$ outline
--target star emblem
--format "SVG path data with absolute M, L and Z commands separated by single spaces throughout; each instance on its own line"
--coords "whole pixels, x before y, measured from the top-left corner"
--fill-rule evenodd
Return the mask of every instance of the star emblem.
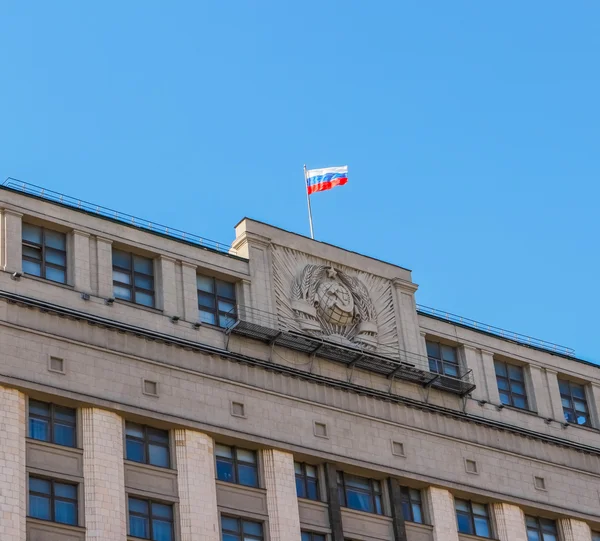
M 337 275 L 337 271 L 332 267 L 331 267 L 327 269 L 327 275 L 329 279 L 336 279 Z

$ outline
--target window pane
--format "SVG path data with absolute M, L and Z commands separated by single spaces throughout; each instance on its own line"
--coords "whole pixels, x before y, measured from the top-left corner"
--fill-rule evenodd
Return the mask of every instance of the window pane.
M 409 502 L 407 501 L 403 501 L 401 502 L 402 512 L 405 520 L 410 521 L 412 521 L 412 510 Z
M 489 522 L 486 518 L 476 516 L 474 519 L 475 527 L 475 535 L 483 537 L 491 537 Z
M 582 412 L 586 413 L 587 412 L 587 408 L 586 403 L 576 399 L 572 402 L 574 402 L 574 406 L 576 411 L 578 412 Z
M 368 479 L 360 477 L 349 475 L 345 475 L 345 481 L 347 487 L 353 487 L 360 488 L 365 490 L 370 491 L 370 484 Z
M 57 500 L 55 502 L 55 518 L 56 522 L 67 524 L 75 525 L 77 518 L 77 504 L 74 502 L 68 502 Z
M 383 513 L 382 502 L 381 497 L 380 495 L 376 495 L 375 498 L 375 511 L 377 514 L 382 515 Z
M 511 405 L 511 400 L 510 395 L 506 393 L 501 392 L 499 393 L 501 402 L 506 405 Z
M 240 464 L 238 467 L 238 475 L 239 477 L 238 482 L 243 485 L 250 486 L 258 487 L 258 482 L 257 471 L 256 466 L 249 466 Z
M 200 292 L 199 291 L 198 297 L 198 301 L 199 307 L 204 307 L 213 310 L 215 309 L 215 297 L 211 295 Z
M 52 249 L 47 249 L 45 255 L 45 262 L 65 267 L 66 265 L 66 256 L 65 252 L 59 251 Z
M 222 297 L 230 299 L 235 299 L 235 286 L 233 283 L 217 281 L 217 294 Z
M 507 369 L 505 364 L 501 362 L 497 361 L 494 361 L 495 371 L 496 374 L 505 377 L 507 377 Z
M 66 275 L 64 270 L 57 269 L 50 267 L 46 267 L 46 279 L 56 282 L 61 283 L 66 283 Z
M 501 378 L 497 378 L 497 382 L 499 390 L 503 390 L 508 391 L 509 389 L 509 385 L 508 380 Z
M 430 371 L 435 373 L 439 373 L 438 364 L 437 366 L 437 361 L 433 360 L 434 359 L 429 359 L 429 369 Z
M 472 509 L 474 514 L 480 516 L 487 517 L 488 515 L 487 506 L 482 504 L 476 503 L 472 503 Z
M 234 476 L 233 464 L 229 462 L 223 460 L 217 459 L 216 467 L 217 473 L 217 479 L 223 481 L 230 482 L 234 482 L 235 479 Z
M 419 523 L 423 523 L 423 519 L 422 514 L 421 505 L 414 503 L 412 505 L 413 521 Z
M 517 396 L 513 397 L 513 404 L 514 406 L 522 409 L 526 409 L 527 405 L 526 400 L 522 397 L 515 397 Z
M 113 249 L 112 253 L 112 257 L 113 265 L 126 269 L 131 269 L 131 258 L 129 253 L 118 250 Z
M 444 374 L 453 377 L 458 377 L 458 366 L 450 363 L 444 363 Z
M 154 283 L 153 278 L 140 275 L 136 274 L 135 277 L 135 286 L 138 288 L 150 290 L 154 290 Z
M 235 311 L 235 304 L 230 303 L 225 301 L 219 300 L 218 303 L 218 309 L 223 312 L 232 313 L 236 312 Z
M 522 367 L 517 366 L 513 365 L 509 365 L 508 368 L 510 378 L 517 381 L 523 382 L 524 378 L 523 375 L 523 371 Z
M 67 250 L 66 249 L 66 234 L 50 230 L 45 230 L 45 246 L 63 251 Z
M 238 520 L 234 518 L 223 516 L 222 515 L 221 520 L 222 529 L 225 530 L 236 532 L 240 531 L 239 530 L 238 524 Z
M 457 363 L 456 352 L 455 348 L 454 348 L 450 346 L 442 345 L 441 347 L 443 360 L 454 363 Z
M 203 323 L 211 324 L 214 325 L 216 324 L 216 317 L 214 313 L 205 311 L 203 310 L 199 310 L 199 320 Z
M 583 386 L 571 383 L 570 388 L 571 386 L 571 392 L 572 396 L 577 398 L 584 399 L 585 399 L 585 392 Z
M 220 444 L 216 444 L 215 447 L 215 454 L 220 457 L 231 458 L 233 458 L 233 451 L 231 447 Z
M 458 528 L 459 532 L 469 534 L 474 534 L 471 522 L 470 517 L 467 515 L 461 513 L 457 514 L 457 518 Z
M 153 295 L 152 295 L 137 291 L 135 294 L 135 303 L 150 307 L 154 307 L 154 299 Z
M 134 262 L 134 271 L 142 273 L 152 276 L 153 274 L 153 260 L 139 256 L 133 256 Z
M 442 357 L 440 355 L 439 344 L 427 341 L 426 343 L 428 356 L 430 356 L 438 359 Z
M 469 502 L 462 500 L 459 499 L 455 499 L 455 506 L 456 510 L 461 511 L 468 513 L 470 512 L 469 503 Z
M 303 471 L 302 464 L 298 462 L 294 462 L 294 466 L 295 474 L 303 475 Z
M 37 440 L 45 441 L 49 441 L 49 424 L 47 420 L 42 420 L 34 418 L 30 418 L 29 425 L 30 437 Z
M 172 506 L 167 504 L 152 503 L 152 515 L 155 517 L 171 520 L 173 516 L 172 510 Z
M 50 481 L 33 477 L 30 477 L 29 482 L 29 487 L 30 491 L 37 492 L 50 495 L 51 491 L 51 485 Z
M 221 314 L 220 316 L 219 314 L 219 326 L 225 328 L 232 326 L 236 321 L 236 318 L 229 315 L 225 315 Z
M 133 498 L 129 498 L 129 511 L 131 512 L 143 514 L 148 515 L 148 504 L 146 501 Z
M 127 439 L 126 444 L 126 455 L 127 459 L 133 461 L 143 463 L 145 462 L 145 458 L 144 445 L 142 442 L 129 439 Z
M 210 293 L 214 293 L 214 280 L 209 277 L 199 275 L 197 278 L 197 289 L 206 292 Z
M 24 273 L 36 276 L 41 276 L 41 265 L 38 263 L 31 262 L 31 261 L 24 260 L 22 261 L 23 271 Z
M 50 404 L 44 402 L 40 402 L 35 400 L 29 400 L 29 412 L 33 414 L 40 415 L 48 417 L 50 416 Z
M 153 541 L 172 541 L 172 523 L 167 521 L 157 520 L 153 520 Z
M 304 498 L 308 497 L 307 496 L 305 485 L 302 479 L 300 479 L 296 478 L 296 487 L 297 497 Z
M 525 391 L 524 386 L 522 383 L 512 381 L 511 384 L 511 389 L 513 393 L 516 393 L 521 395 L 525 395 Z
M 22 236 L 23 240 L 26 240 L 38 244 L 42 244 L 42 238 L 41 227 L 40 227 L 25 223 L 22 223 Z
M 30 506 L 29 512 L 30 516 L 36 518 L 44 520 L 51 520 L 50 502 L 49 498 L 43 497 L 38 496 L 30 494 L 29 500 Z
M 162 467 L 169 467 L 169 453 L 167 447 L 155 445 L 150 443 L 149 448 L 149 463 L 152 465 Z
M 135 537 L 146 538 L 146 540 L 149 536 L 149 523 L 147 518 L 136 516 L 130 514 L 130 521 L 129 519 L 130 527 L 130 535 Z
M 585 425 L 588 424 L 588 419 L 587 415 L 585 415 L 579 414 L 577 417 L 577 424 L 581 425 Z
M 247 521 L 243 521 L 243 531 L 244 533 L 258 536 L 262 536 L 263 530 L 262 525 L 259 523 Z
M 542 541 L 539 534 L 537 530 L 528 529 L 527 532 L 527 536 L 528 541 Z
M 371 496 L 367 494 L 349 489 L 346 490 L 347 502 L 347 507 L 354 509 L 369 512 L 374 512 Z
M 312 479 L 307 479 L 307 493 L 308 491 L 307 497 L 310 499 L 314 500 L 318 500 L 319 499 L 318 495 L 317 484 L 316 480 Z
M 131 283 L 131 276 L 129 273 L 116 270 L 113 269 L 113 281 L 120 282 L 120 283 L 130 285 Z
M 75 429 L 73 426 L 69 426 L 59 423 L 55 423 L 54 428 L 54 443 L 64 446 L 75 447 L 76 444 L 75 439 Z
M 147 429 L 149 441 L 158 442 L 166 444 L 170 443 L 169 442 L 169 432 L 166 430 L 157 429 L 148 427 Z
M 306 464 L 305 467 L 307 477 L 316 478 L 317 478 L 317 468 L 314 466 Z
M 311 538 L 311 534 L 306 532 L 301 532 L 301 541 L 312 541 Z
M 561 394 L 563 394 L 570 395 L 569 384 L 567 381 L 559 379 L 559 387 Z
M 251 463 L 253 464 L 256 463 L 256 455 L 254 451 L 242 449 L 236 449 L 236 455 L 238 460 L 241 461 Z
M 117 298 L 127 300 L 131 300 L 131 290 L 125 287 L 115 285 L 113 288 L 113 292 L 116 299 Z
M 25 257 L 32 258 L 36 260 L 41 261 L 42 257 L 42 252 L 40 248 L 30 247 L 32 246 L 23 245 L 22 250 L 22 256 Z
M 143 439 L 144 435 L 143 427 L 140 425 L 128 422 L 126 424 L 126 435 L 128 435 Z

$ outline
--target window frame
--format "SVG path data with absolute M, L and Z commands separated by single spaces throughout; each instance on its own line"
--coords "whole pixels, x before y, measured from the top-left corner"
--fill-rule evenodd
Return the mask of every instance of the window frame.
M 570 425 L 592 427 L 592 424 L 589 405 L 588 402 L 588 398 L 585 384 L 581 384 L 570 380 L 561 378 L 558 378 L 559 393 L 561 398 L 561 405 L 563 409 L 563 414 L 565 418 L 565 422 L 569 423 Z M 575 400 L 583 402 L 585 409 L 586 422 L 584 423 L 572 422 L 567 419 L 567 412 L 572 413 L 577 420 L 578 414 L 576 407 L 575 409 Z M 574 385 L 581 388 L 583 392 L 583 399 L 574 396 L 572 389 Z M 561 388 L 561 383 L 568 385 L 569 395 L 564 394 Z M 567 409 L 563 403 L 563 400 L 569 400 L 570 405 Z
M 323 533 L 306 530 L 301 530 L 301 541 L 304 541 L 304 535 L 308 535 L 309 536 L 308 541 L 326 541 L 327 539 L 327 534 Z
M 455 498 L 455 509 L 458 532 L 463 534 L 476 536 L 482 538 L 494 539 L 493 538 L 492 520 L 491 519 L 489 505 L 459 498 Z M 483 536 L 476 533 L 476 528 L 475 517 L 486 519 L 489 533 L 489 537 Z M 468 518 L 473 532 L 460 532 L 459 526 L 458 515 L 469 517 Z M 485 516 L 474 512 L 473 507 L 473 503 L 484 506 L 487 513 Z M 468 511 L 459 510 L 456 506 L 456 502 L 462 502 L 468 504 Z
M 319 469 L 317 465 L 308 464 L 304 462 L 294 461 L 294 468 L 297 464 L 301 467 L 302 473 L 295 473 L 295 477 L 296 481 L 300 481 L 303 485 L 306 496 L 305 497 L 297 496 L 298 498 L 307 499 L 313 501 L 321 501 L 320 487 L 319 478 Z M 314 479 L 316 487 L 316 498 L 311 498 L 307 495 L 309 494 L 308 487 L 308 479 Z M 306 466 L 310 466 L 315 468 L 316 474 L 314 478 L 308 476 L 306 472 Z
M 555 539 L 558 539 L 558 530 L 557 525 L 555 520 L 532 516 L 527 514 L 525 517 L 525 522 L 527 538 L 529 539 L 529 534 L 531 530 L 538 535 L 539 541 L 545 541 L 544 534 L 548 533 L 554 535 Z M 544 527 L 550 524 L 552 525 L 553 531 L 545 531 Z M 535 527 L 531 527 L 527 521 L 535 521 Z
M 79 484 L 73 482 L 37 475 L 33 475 L 29 474 L 27 478 L 27 516 L 34 519 L 59 524 L 64 524 L 72 526 L 79 526 Z M 31 503 L 30 499 L 32 495 L 49 500 L 50 513 L 51 519 L 44 519 L 31 515 Z M 60 522 L 56 520 L 56 501 L 61 501 L 69 503 L 74 503 L 75 514 L 73 523 L 67 522 Z M 36 479 L 48 482 L 50 483 L 50 494 L 43 493 L 30 490 L 30 479 Z M 75 488 L 76 496 L 74 499 L 61 496 L 56 496 L 55 484 L 69 486 Z
M 67 234 L 59 231 L 27 222 L 23 222 L 23 225 L 40 228 L 41 244 L 36 243 L 32 241 L 23 238 L 23 232 L 21 236 L 22 247 L 28 247 L 40 251 L 40 259 L 36 259 L 25 254 L 22 249 L 22 260 L 32 262 L 40 265 L 40 276 L 22 271 L 29 276 L 33 276 L 56 283 L 64 284 L 68 284 L 68 270 L 67 247 Z M 64 237 L 65 246 L 64 250 L 46 246 L 46 234 L 47 230 Z M 47 261 L 46 251 L 48 249 L 64 254 L 65 266 L 53 263 Z M 59 281 L 47 278 L 46 267 L 64 271 L 64 281 Z
M 447 344 L 442 342 L 426 339 L 426 347 L 429 371 L 438 375 L 458 379 L 462 378 L 461 369 L 461 365 L 458 347 Z M 456 362 L 448 361 L 443 358 L 442 347 L 444 346 L 453 349 L 455 354 Z M 436 345 L 439 349 L 440 358 L 437 358 L 429 354 L 427 350 L 427 344 L 429 343 Z M 450 365 L 456 368 L 456 375 L 446 373 L 445 366 Z M 431 370 L 431 362 L 434 361 L 436 365 L 436 371 Z M 439 370 L 441 365 L 441 371 Z
M 400 486 L 401 504 L 407 504 L 408 508 L 410 512 L 410 516 L 404 516 L 404 520 L 415 523 L 420 524 L 424 524 L 425 520 L 424 516 L 421 490 L 405 486 Z M 415 521 L 414 516 L 413 505 L 418 504 L 420 511 L 421 517 L 421 521 Z M 416 491 L 419 496 L 418 500 L 413 498 L 413 492 Z M 403 509 L 404 512 L 404 506 Z
M 166 502 L 132 494 L 126 494 L 127 498 L 127 536 L 137 539 L 142 539 L 153 540 L 153 518 L 166 522 L 165 517 L 155 516 L 153 514 L 153 504 L 168 506 L 171 510 L 171 517 L 170 521 L 171 529 L 171 541 L 175 541 L 175 511 L 173 502 Z M 131 516 L 144 518 L 148 520 L 148 537 L 140 537 L 136 536 L 131 533 Z M 145 502 L 148 506 L 148 514 L 145 515 L 136 511 L 132 512 L 130 509 L 130 501 L 131 499 Z
M 77 409 L 39 400 L 33 399 L 29 399 L 27 408 L 28 412 L 27 424 L 28 434 L 28 438 L 37 441 L 41 441 L 69 448 L 78 448 L 77 419 Z M 73 430 L 73 446 L 55 442 L 56 408 L 61 408 L 73 411 L 74 417 L 74 421 L 72 422 L 60 420 L 57 424 L 63 424 L 67 426 L 72 426 Z M 44 440 L 32 437 L 30 420 L 32 418 L 47 421 L 48 423 L 48 430 L 49 440 Z M 32 413 L 31 408 L 31 402 L 36 402 L 40 404 L 46 404 L 49 408 L 49 416 L 44 416 L 37 413 Z
M 129 460 L 138 464 L 144 464 L 159 468 L 170 469 L 172 461 L 171 452 L 171 447 L 170 430 L 160 429 L 154 427 L 125 420 L 125 454 L 126 460 Z M 166 466 L 160 466 L 149 462 L 150 458 L 150 446 L 151 444 L 159 447 L 166 448 L 168 461 Z M 127 443 L 130 439 L 136 442 L 142 443 L 144 451 L 144 461 L 140 462 L 129 458 L 127 452 Z M 151 440 L 149 434 L 151 430 L 165 432 L 167 437 L 167 443 Z M 141 438 L 127 434 L 127 425 L 134 425 L 140 427 L 143 432 L 143 437 Z
M 494 366 L 498 391 L 500 396 L 503 393 L 508 395 L 510 400 L 510 404 L 506 404 L 500 400 L 503 405 L 516 408 L 522 410 L 530 410 L 527 388 L 526 373 L 525 367 L 517 364 L 498 359 L 494 359 Z M 522 381 L 516 380 L 510 377 L 510 372 L 509 367 L 514 367 L 520 370 L 522 374 Z M 512 387 L 511 382 L 515 382 L 523 385 L 524 395 L 514 391 Z M 522 398 L 525 403 L 525 407 L 515 405 L 514 396 Z M 499 374 L 496 368 L 497 365 L 503 365 L 507 375 L 503 376 Z M 506 381 L 508 389 L 501 389 L 499 383 L 500 379 Z
M 206 325 L 211 325 L 220 328 L 228 328 L 220 324 L 220 317 L 223 316 L 237 320 L 237 292 L 236 283 L 219 279 L 215 277 L 200 273 L 196 273 L 196 287 L 197 295 L 198 317 L 198 321 Z M 218 294 L 218 283 L 223 283 L 233 286 L 233 298 L 224 297 Z M 212 280 L 213 294 L 198 288 L 198 277 Z M 203 322 L 200 316 L 201 310 L 215 315 L 215 323 Z M 226 312 L 219 309 L 219 301 L 221 301 L 233 304 L 233 311 Z M 200 297 L 211 298 L 214 300 L 212 311 L 209 307 L 200 304 Z
M 140 255 L 134 252 L 113 247 L 111 252 L 113 296 L 120 300 L 149 308 L 156 308 L 156 286 L 155 259 L 153 258 Z M 152 276 L 135 270 L 135 257 L 151 262 L 152 269 Z M 130 269 L 115 265 L 114 256 L 115 251 L 125 254 L 129 257 L 130 265 Z M 137 286 L 135 280 L 138 275 L 145 278 L 151 278 L 153 287 L 152 290 Z M 128 289 L 131 293 L 131 298 L 127 299 L 114 295 L 114 289 L 115 285 L 122 288 Z M 136 296 L 137 291 L 152 297 L 152 305 L 136 302 Z M 115 270 L 124 274 L 128 274 L 132 283 L 129 284 L 115 280 L 114 275 Z
M 215 444 L 215 469 L 216 479 L 223 482 L 244 486 L 256 488 L 260 488 L 260 476 L 258 452 L 255 450 L 234 446 L 223 444 Z M 239 474 L 238 467 L 240 464 L 253 467 L 256 471 L 256 485 L 250 485 L 239 483 Z M 219 479 L 218 474 L 218 460 L 232 464 L 232 468 L 234 480 L 230 481 Z M 254 463 L 239 460 L 237 456 L 238 449 L 244 451 L 250 452 L 254 455 L 255 459 Z M 217 445 L 230 448 L 231 450 L 232 458 L 218 456 L 216 450 Z
M 220 514 L 220 529 L 221 539 L 224 533 L 226 534 L 238 536 L 240 541 L 250 540 L 251 541 L 266 541 L 265 536 L 265 523 L 261 521 L 227 514 Z M 259 537 L 253 534 L 247 534 L 243 532 L 244 523 L 260 524 L 262 531 L 262 535 Z M 237 521 L 238 527 L 238 531 L 224 530 L 222 519 L 223 517 Z
M 383 495 L 383 485 L 381 480 L 350 474 L 353 477 L 360 478 L 368 481 L 369 487 L 368 491 L 354 487 L 350 489 L 358 493 L 367 494 L 370 498 L 373 511 L 353 508 L 348 506 L 346 474 L 342 471 L 337 471 L 337 484 L 340 501 L 341 506 L 346 508 L 377 515 L 380 516 L 385 516 L 384 500 Z M 381 510 L 381 514 L 377 510 L 377 497 L 379 497 L 379 502 Z M 375 491 L 375 486 L 379 486 L 379 492 Z

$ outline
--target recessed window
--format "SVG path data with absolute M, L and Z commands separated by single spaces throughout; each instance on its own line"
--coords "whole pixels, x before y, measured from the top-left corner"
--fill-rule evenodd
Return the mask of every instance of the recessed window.
M 173 510 L 172 505 L 148 500 L 128 497 L 129 517 L 129 535 L 135 537 L 157 541 L 173 541 L 174 537 L 173 530 Z
M 522 409 L 528 409 L 528 405 L 523 367 L 496 360 L 494 362 L 498 389 L 502 404 Z
M 347 508 L 383 515 L 381 482 L 376 480 L 347 474 L 337 471 L 338 488 L 341 505 Z
M 301 541 L 326 541 L 326 537 L 324 534 L 316 533 L 312 532 L 302 531 L 301 534 Z
M 592 532 L 592 541 L 600 541 L 600 533 L 596 532 Z
M 223 481 L 247 486 L 258 487 L 258 478 L 257 457 L 255 451 L 218 444 L 215 447 L 216 461 L 217 479 Z
M 528 541 L 558 541 L 558 535 L 555 521 L 537 517 L 526 516 L 526 521 L 527 537 Z
M 473 535 L 489 538 L 491 537 L 491 531 L 489 514 L 487 505 L 477 503 L 464 500 L 456 499 L 455 505 L 458 527 L 458 532 Z
M 426 341 L 427 352 L 429 361 L 429 368 L 431 372 L 453 377 L 459 377 L 459 368 L 457 351 L 455 347 L 431 341 Z
M 256 522 L 228 516 L 221 516 L 221 521 L 222 541 L 264 541 L 263 525 L 259 522 Z
M 66 269 L 66 234 L 29 224 L 23 222 L 22 227 L 22 264 L 24 273 L 61 283 L 66 283 L 67 276 Z
M 404 518 L 407 521 L 419 523 L 423 523 L 423 518 L 421 494 L 420 490 L 406 487 L 401 487 L 401 502 Z
M 591 425 L 588 407 L 587 404 L 584 386 L 567 380 L 563 380 L 559 379 L 558 381 L 563 409 L 565 418 L 568 423 L 589 426 Z
M 77 525 L 78 520 L 77 515 L 77 485 L 66 483 L 60 481 L 29 476 L 29 516 L 33 518 L 71 525 Z
M 155 307 L 154 280 L 154 264 L 152 259 L 144 257 L 120 250 L 113 249 L 112 253 L 113 267 L 113 290 L 115 298 L 124 300 L 150 307 Z
M 318 471 L 317 467 L 306 463 L 294 462 L 297 496 L 300 498 L 304 498 L 314 500 L 319 500 L 318 475 Z
M 72 447 L 76 447 L 76 409 L 69 408 L 29 399 L 29 437 L 33 439 L 53 443 L 64 446 Z
M 237 319 L 235 287 L 234 283 L 222 281 L 209 276 L 197 275 L 197 282 L 198 303 L 199 315 L 199 321 L 205 323 L 225 328 L 234 324 Z
M 169 432 L 166 430 L 162 430 L 134 423 L 126 422 L 126 456 L 127 460 L 168 468 L 170 466 L 169 449 Z

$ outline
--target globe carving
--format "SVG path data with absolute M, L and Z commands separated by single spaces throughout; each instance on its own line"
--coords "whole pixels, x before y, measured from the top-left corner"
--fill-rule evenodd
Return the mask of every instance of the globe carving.
M 354 319 L 354 301 L 351 293 L 344 285 L 338 282 L 331 281 L 327 281 L 320 284 L 315 295 L 315 304 L 322 318 L 333 325 L 338 325 L 344 327 L 353 323 Z

